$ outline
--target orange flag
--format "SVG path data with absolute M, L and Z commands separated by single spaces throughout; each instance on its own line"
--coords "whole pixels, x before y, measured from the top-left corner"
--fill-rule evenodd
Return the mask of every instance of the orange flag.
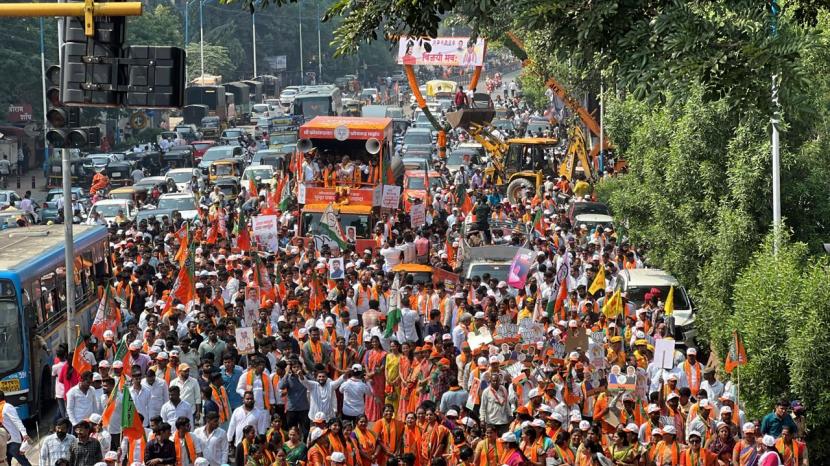
M 724 368 L 727 373 L 731 373 L 735 368 L 746 364 L 748 360 L 744 343 L 741 336 L 737 331 L 733 331 L 733 338 L 730 344 L 729 351 L 724 363 Z
M 79 375 L 83 373 L 92 369 L 92 365 L 83 357 L 83 353 L 85 349 L 84 344 L 83 337 L 79 336 L 76 345 L 72 360 L 72 367 Z

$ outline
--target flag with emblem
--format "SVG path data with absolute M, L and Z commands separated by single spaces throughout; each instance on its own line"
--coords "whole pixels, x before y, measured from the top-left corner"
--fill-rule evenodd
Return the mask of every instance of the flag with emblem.
M 243 209 L 241 209 L 237 220 L 236 227 L 237 247 L 242 251 L 251 251 L 251 240 L 248 228 L 248 219 Z
M 123 337 L 116 349 L 116 352 L 113 358 L 113 362 L 117 361 L 121 361 L 125 368 L 130 367 L 127 360 L 129 356 L 128 343 Z
M 733 337 L 729 347 L 729 351 L 724 363 L 724 368 L 727 373 L 731 373 L 737 367 L 747 364 L 748 361 L 745 347 L 743 340 L 738 331 L 733 331 Z
M 322 214 L 319 222 L 320 232 L 338 245 L 341 249 L 345 250 L 348 244 L 337 214 L 334 209 L 331 202 L 325 209 Z
M 612 319 L 616 318 L 623 310 L 623 306 L 621 294 L 621 290 L 618 288 L 611 296 L 610 298 L 606 299 L 604 303 L 602 308 L 602 312 L 607 318 Z
M 291 192 L 290 188 L 289 183 L 285 181 L 285 177 L 284 176 L 279 187 L 278 185 L 277 195 L 278 197 L 278 207 L 282 212 L 288 209 L 290 202 L 290 198 Z
M 539 209 L 536 214 L 534 218 L 532 227 L 540 236 L 544 237 L 545 233 L 543 217 L 543 210 Z
M 599 270 L 593 280 L 588 292 L 592 295 L 601 290 L 604 290 L 606 285 L 605 280 L 605 269 L 604 265 L 600 265 Z
M 107 427 L 110 423 L 112 415 L 115 413 L 115 410 L 118 403 L 116 397 L 120 390 L 124 382 L 125 378 L 123 372 L 116 385 L 111 392 L 108 398 L 106 406 L 102 414 L 102 424 Z
M 396 308 L 390 310 L 387 316 L 387 321 L 385 330 L 384 334 L 384 338 L 389 339 L 397 329 L 398 325 L 402 318 L 402 314 L 400 309 L 396 307 Z
M 85 351 L 85 344 L 82 336 L 79 336 L 76 342 L 76 346 L 74 352 L 71 364 L 73 369 L 80 375 L 81 374 L 92 369 L 92 365 L 82 356 Z
M 121 321 L 120 307 L 113 297 L 110 284 L 108 283 L 99 302 L 91 329 L 91 333 L 99 339 L 103 340 L 103 335 L 105 331 L 109 330 L 115 333 Z
M 124 384 L 122 391 L 121 423 L 122 433 L 124 437 L 134 440 L 144 437 L 145 433 L 140 416 L 132 399 L 129 389 L 129 384 Z
M 188 221 L 184 223 L 180 229 L 175 235 L 179 242 L 179 247 L 177 252 L 174 258 L 177 263 L 181 266 L 187 254 L 189 243 L 190 234 Z

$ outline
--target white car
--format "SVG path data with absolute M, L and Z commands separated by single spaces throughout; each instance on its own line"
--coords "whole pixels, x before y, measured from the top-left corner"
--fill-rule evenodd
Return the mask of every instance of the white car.
M 274 176 L 274 169 L 269 165 L 254 165 L 246 168 L 243 173 L 241 179 L 242 186 L 247 186 L 247 182 L 252 179 L 259 183 L 271 180 Z
M 172 181 L 176 186 L 178 192 L 183 192 L 194 175 L 197 179 L 201 177 L 201 173 L 198 169 L 192 168 L 178 168 L 169 170 L 165 175 L 165 178 Z
M 198 213 L 198 207 L 195 197 L 190 193 L 172 193 L 160 196 L 156 208 L 163 209 L 178 210 L 184 220 L 191 220 L 197 217 Z
M 97 202 L 93 205 L 90 214 L 97 211 L 107 223 L 113 223 L 120 210 L 128 220 L 133 220 L 138 212 L 132 200 L 120 199 L 105 199 Z
M 299 87 L 295 86 L 290 86 L 285 88 L 284 88 L 279 97 L 280 104 L 285 108 L 288 108 L 293 102 L 295 97 L 299 91 Z
M 674 304 L 673 323 L 667 319 L 672 336 L 679 342 L 684 342 L 688 346 L 693 346 L 693 342 L 697 332 L 694 327 L 695 311 L 684 287 L 669 273 L 659 269 L 647 268 L 635 268 L 618 271 L 616 285 L 624 294 L 627 300 L 633 304 L 635 309 L 640 307 L 645 299 L 645 295 L 655 288 L 660 290 L 660 301 L 665 301 L 671 288 L 674 287 Z
M 250 119 L 251 123 L 256 123 L 259 118 L 265 118 L 269 117 L 269 106 L 266 104 L 254 104 L 251 109 L 251 114 Z

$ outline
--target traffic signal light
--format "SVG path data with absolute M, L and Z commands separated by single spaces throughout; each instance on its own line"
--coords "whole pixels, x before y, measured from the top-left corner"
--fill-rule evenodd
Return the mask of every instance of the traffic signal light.
M 100 145 L 100 128 L 96 126 L 89 127 L 84 127 L 72 129 L 67 135 L 68 147 L 75 148 L 96 147 Z
M 63 73 L 61 77 L 61 100 L 68 105 L 99 107 L 167 108 L 183 107 L 184 102 L 185 74 L 185 51 L 178 47 L 125 46 L 125 17 L 96 17 L 95 22 L 95 32 L 91 38 L 85 35 L 83 18 L 65 18 L 63 60 Z
M 47 99 L 49 106 L 46 117 L 52 129 L 48 130 L 46 136 L 47 141 L 54 147 L 62 148 L 67 146 L 67 138 L 70 132 L 70 128 L 76 127 L 80 125 L 80 108 L 64 107 L 60 97 L 60 82 L 61 70 L 59 66 L 50 66 L 46 75 L 48 81 L 47 88 Z

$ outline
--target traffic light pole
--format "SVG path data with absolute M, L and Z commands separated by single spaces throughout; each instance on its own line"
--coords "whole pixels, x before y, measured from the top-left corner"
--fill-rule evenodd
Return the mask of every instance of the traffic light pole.
M 72 186 L 71 177 L 70 149 L 62 148 L 61 151 L 62 175 L 62 180 L 64 204 L 65 247 L 66 295 L 66 308 L 67 312 L 66 319 L 67 344 L 69 349 L 73 347 L 72 336 L 72 330 L 75 311 L 74 255 L 73 220 L 73 207 L 71 191 Z

